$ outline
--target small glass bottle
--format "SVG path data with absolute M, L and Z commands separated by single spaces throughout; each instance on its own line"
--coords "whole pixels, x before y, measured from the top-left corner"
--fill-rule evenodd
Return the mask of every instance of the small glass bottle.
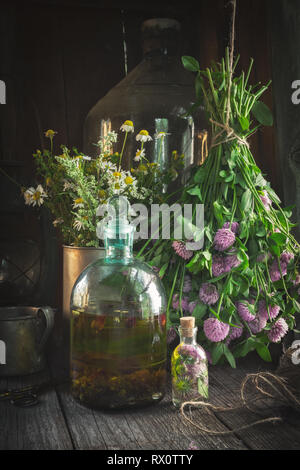
M 133 257 L 132 250 L 134 227 L 128 220 L 130 206 L 126 197 L 116 195 L 108 200 L 108 211 L 107 224 L 103 227 L 106 256 L 89 265 L 81 274 L 74 285 L 71 297 L 71 391 L 74 397 L 83 404 L 95 408 L 116 409 L 126 407 L 135 407 L 159 402 L 165 394 L 166 380 L 166 299 L 163 285 L 157 274 L 146 264 Z
M 172 355 L 172 401 L 175 407 L 180 407 L 183 402 L 202 399 L 203 400 L 208 398 L 208 366 L 206 354 L 204 350 L 196 341 L 197 327 L 195 327 L 195 317 L 181 317 L 180 322 L 181 326 L 179 327 L 180 339 L 180 343 L 175 349 Z

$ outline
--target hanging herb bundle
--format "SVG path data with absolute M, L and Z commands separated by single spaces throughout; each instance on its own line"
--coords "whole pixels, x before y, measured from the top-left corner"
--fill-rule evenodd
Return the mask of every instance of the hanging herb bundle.
M 227 50 L 224 60 L 205 70 L 200 70 L 198 60 L 184 55 L 182 61 L 185 68 L 196 73 L 195 85 L 198 103 L 203 102 L 211 125 L 211 143 L 208 156 L 203 165 L 194 171 L 188 185 L 183 189 L 179 202 L 183 204 L 204 204 L 205 217 L 204 230 L 204 247 L 197 252 L 187 249 L 186 240 L 158 240 L 148 252 L 143 250 L 146 260 L 158 269 L 169 295 L 167 318 L 170 338 L 179 324 L 179 316 L 192 314 L 196 318 L 199 334 L 199 341 L 205 347 L 214 365 L 225 358 L 235 368 L 235 358 L 244 356 L 254 349 L 265 361 L 272 361 L 268 345 L 280 342 L 289 330 L 295 329 L 297 315 L 300 310 L 298 301 L 300 282 L 298 271 L 299 245 L 292 235 L 291 208 L 282 208 L 280 200 L 256 164 L 247 140 L 261 125 L 272 125 L 272 115 L 266 105 L 258 99 L 269 86 L 249 86 L 249 77 L 253 62 L 251 61 L 248 72 L 234 76 L 238 59 L 233 63 L 233 53 Z M 199 231 L 194 224 L 193 238 L 199 240 Z

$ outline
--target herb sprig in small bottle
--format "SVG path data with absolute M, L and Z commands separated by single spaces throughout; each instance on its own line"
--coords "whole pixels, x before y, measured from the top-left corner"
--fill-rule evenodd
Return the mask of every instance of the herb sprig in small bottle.
M 198 399 L 208 399 L 208 367 L 206 354 L 204 350 L 196 341 L 197 330 L 194 317 L 182 317 L 180 320 L 179 334 L 180 332 L 180 343 L 175 349 L 172 356 L 172 401 L 175 407 L 180 407 L 183 402 L 188 401 L 192 401 Z

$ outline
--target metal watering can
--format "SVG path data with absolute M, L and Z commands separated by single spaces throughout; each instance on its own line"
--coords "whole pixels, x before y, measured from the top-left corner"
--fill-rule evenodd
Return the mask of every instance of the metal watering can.
M 0 307 L 0 376 L 12 376 L 29 374 L 41 371 L 45 366 L 45 346 L 54 324 L 54 310 L 50 307 Z

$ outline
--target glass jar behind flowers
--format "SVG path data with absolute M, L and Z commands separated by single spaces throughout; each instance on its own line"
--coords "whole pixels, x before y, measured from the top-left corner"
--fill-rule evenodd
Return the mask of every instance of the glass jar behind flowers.
M 180 332 L 180 343 L 175 349 L 172 356 L 172 401 L 175 407 L 180 407 L 183 402 L 199 399 L 208 399 L 208 366 L 206 354 L 204 350 L 196 341 L 197 330 L 194 317 L 182 317 L 180 320 L 179 334 Z

